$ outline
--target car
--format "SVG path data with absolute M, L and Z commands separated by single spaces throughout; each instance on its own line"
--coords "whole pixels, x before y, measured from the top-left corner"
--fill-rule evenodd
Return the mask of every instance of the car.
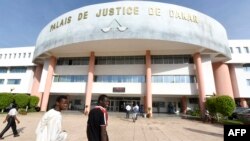
M 250 108 L 249 108 L 245 110 L 240 113 L 238 113 L 238 119 L 240 120 L 245 124 L 250 124 Z
M 238 119 L 238 114 L 243 112 L 248 109 L 250 108 L 236 107 L 236 108 L 232 114 L 232 115 L 228 117 L 228 119 L 233 120 Z

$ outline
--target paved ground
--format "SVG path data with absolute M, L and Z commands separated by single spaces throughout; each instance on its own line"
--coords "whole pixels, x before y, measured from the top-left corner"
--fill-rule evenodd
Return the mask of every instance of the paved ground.
M 125 119 L 125 113 L 109 113 L 109 119 L 108 132 L 110 141 L 223 141 L 223 126 L 219 125 L 204 123 L 198 121 L 183 119 L 179 117 L 166 115 L 167 114 L 154 114 L 154 118 L 149 119 L 145 118 L 139 118 L 134 124 L 131 119 Z M 87 117 L 79 112 L 63 112 L 63 127 L 68 133 L 68 141 L 87 141 L 86 134 L 86 125 Z M 18 129 L 20 133 L 20 136 L 15 138 L 13 137 L 11 129 L 5 133 L 4 137 L 4 141 L 35 141 L 35 131 L 37 124 L 41 117 L 42 117 L 43 113 L 30 113 L 27 115 L 18 115 L 21 123 L 17 125 Z M 3 119 L 5 118 L 5 114 L 0 114 L 0 130 L 2 131 L 6 124 L 2 124 Z

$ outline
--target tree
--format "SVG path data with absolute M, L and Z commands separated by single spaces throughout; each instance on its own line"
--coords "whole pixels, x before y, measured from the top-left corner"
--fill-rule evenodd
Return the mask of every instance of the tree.
M 223 95 L 221 96 L 217 96 L 215 106 L 216 104 L 216 111 L 224 116 L 230 116 L 233 112 L 236 106 L 234 100 L 229 96 Z

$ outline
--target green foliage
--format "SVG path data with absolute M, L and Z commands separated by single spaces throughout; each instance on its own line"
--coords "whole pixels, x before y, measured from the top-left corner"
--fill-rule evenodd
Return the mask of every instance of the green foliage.
M 21 108 L 18 110 L 18 113 L 22 115 L 26 115 L 27 113 L 25 109 Z
M 212 117 L 216 117 L 216 118 L 219 122 L 220 118 L 221 118 L 228 116 L 230 116 L 233 112 L 236 106 L 234 100 L 229 96 L 221 95 L 223 96 L 213 96 L 207 99 L 205 104 L 207 109 L 208 109 L 209 112 Z M 218 116 L 221 114 L 222 117 Z
M 13 101 L 13 95 L 9 93 L 1 93 L 0 96 L 0 109 L 4 109 L 10 105 Z
M 200 115 L 200 109 L 197 107 L 196 107 L 192 110 L 188 110 L 186 114 L 189 115 L 193 116 L 200 117 L 201 113 Z
M 31 107 L 33 108 L 28 109 L 28 112 L 36 112 L 38 111 L 34 108 L 36 107 Z
M 25 94 L 18 94 L 14 96 L 14 100 L 17 105 L 17 107 L 22 108 L 26 108 L 27 105 L 28 107 L 29 101 L 30 96 Z
M 29 105 L 30 108 L 35 108 L 37 105 L 39 101 L 39 97 L 35 96 L 30 96 Z
M 242 121 L 238 120 L 222 120 L 219 122 L 225 125 L 243 125 L 244 123 Z
M 196 116 L 200 117 L 200 109 L 197 107 L 196 106 L 191 114 L 192 116 Z
M 224 95 L 222 96 L 218 96 L 216 97 L 216 101 L 215 105 L 216 107 L 216 111 L 220 113 L 224 116 L 230 116 L 233 112 L 236 106 L 234 100 L 229 96 Z
M 216 110 L 216 96 L 212 96 L 214 97 L 207 98 L 205 105 L 207 109 L 208 110 L 210 115 L 213 116 L 215 115 L 217 111 Z

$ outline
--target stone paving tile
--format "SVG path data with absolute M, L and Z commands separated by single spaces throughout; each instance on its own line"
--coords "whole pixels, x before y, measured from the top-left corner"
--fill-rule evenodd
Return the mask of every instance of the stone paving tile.
M 154 117 L 150 119 L 139 117 L 135 123 L 130 119 L 125 119 L 125 113 L 111 113 L 110 111 L 109 115 L 108 132 L 110 141 L 223 141 L 223 126 L 219 125 L 211 124 L 205 124 L 201 122 L 192 120 L 182 119 L 177 116 L 169 116 L 165 114 L 154 114 Z M 86 127 L 87 117 L 79 112 L 74 112 L 65 111 L 63 114 L 63 127 L 68 133 L 68 141 L 87 141 L 86 132 Z M 4 136 L 5 137 L 4 141 L 35 141 L 35 130 L 38 122 L 44 113 L 41 112 L 39 113 L 28 113 L 28 115 L 18 115 L 21 122 L 17 127 L 20 133 L 20 136 L 15 138 L 13 137 L 11 128 Z M 6 124 L 1 124 L 7 114 L 0 114 L 0 130 L 2 131 Z

